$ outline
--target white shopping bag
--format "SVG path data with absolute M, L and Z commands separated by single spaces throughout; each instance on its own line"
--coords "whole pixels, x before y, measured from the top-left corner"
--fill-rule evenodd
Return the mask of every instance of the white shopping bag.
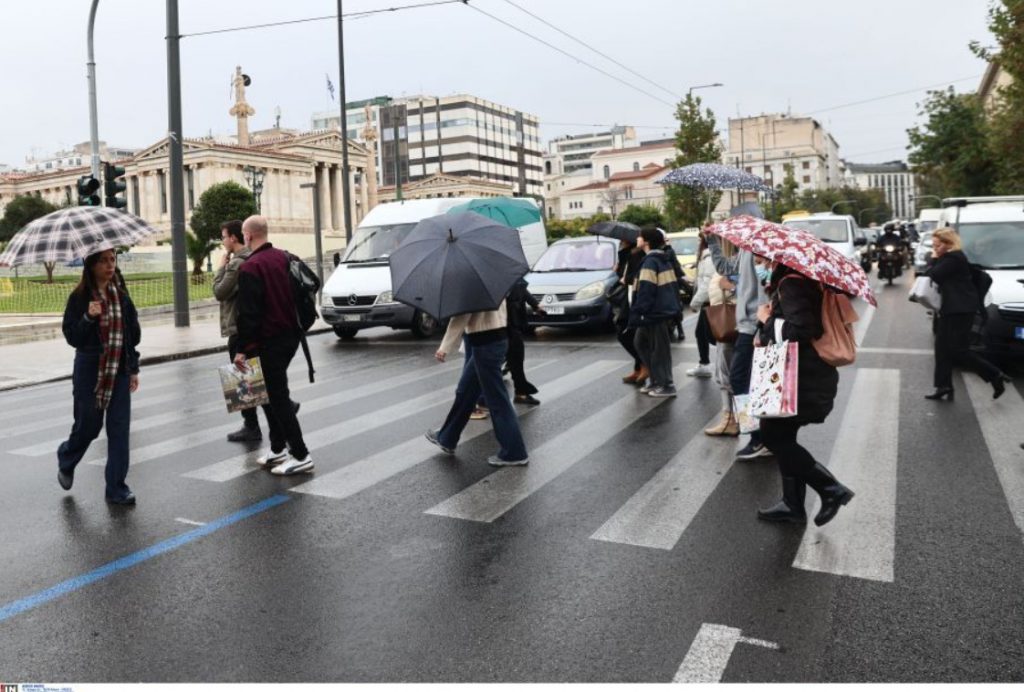
M 908 298 L 911 302 L 915 302 L 930 310 L 937 312 L 941 310 L 941 296 L 935 283 L 928 276 L 921 276 L 916 279 L 912 287 Z
M 785 418 L 797 415 L 797 405 L 799 354 L 799 345 L 795 342 L 782 341 L 768 346 L 755 348 L 753 358 L 748 408 L 750 415 L 759 418 Z

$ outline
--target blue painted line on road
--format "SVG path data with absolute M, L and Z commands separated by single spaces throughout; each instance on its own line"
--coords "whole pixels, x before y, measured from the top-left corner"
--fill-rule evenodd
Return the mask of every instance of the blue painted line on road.
M 210 522 L 201 527 L 164 541 L 111 562 L 85 574 L 72 578 L 38 593 L 0 607 L 0 623 L 19 614 L 64 596 L 162 554 L 172 551 L 221 529 L 289 501 L 290 496 L 276 495 L 243 509 Z

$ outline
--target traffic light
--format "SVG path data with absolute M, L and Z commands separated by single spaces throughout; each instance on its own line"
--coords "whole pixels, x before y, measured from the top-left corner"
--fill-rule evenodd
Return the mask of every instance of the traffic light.
M 125 174 L 125 168 L 113 164 L 108 162 L 103 163 L 104 173 L 104 206 L 122 209 L 127 208 L 127 200 L 125 196 L 120 195 L 126 191 L 127 185 L 126 181 L 122 179 Z
M 78 203 L 79 206 L 99 206 L 101 202 L 98 192 L 101 182 L 91 175 L 84 175 L 79 178 L 77 183 Z

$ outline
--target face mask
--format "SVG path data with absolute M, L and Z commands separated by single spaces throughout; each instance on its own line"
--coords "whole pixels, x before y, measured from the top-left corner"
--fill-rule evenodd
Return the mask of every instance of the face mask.
M 771 273 L 767 266 L 758 264 L 759 265 L 755 265 L 756 274 L 760 282 L 764 283 L 768 281 Z

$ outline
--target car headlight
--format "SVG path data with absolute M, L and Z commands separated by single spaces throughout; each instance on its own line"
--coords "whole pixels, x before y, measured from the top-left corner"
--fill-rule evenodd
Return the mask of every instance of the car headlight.
M 376 305 L 393 303 L 393 291 L 385 291 L 380 293 L 376 299 L 374 304 Z
M 325 293 L 322 295 L 321 306 L 324 307 L 334 307 L 333 297 Z
M 605 285 L 603 281 L 597 281 L 584 286 L 577 291 L 574 297 L 575 300 L 587 300 L 599 297 L 605 293 Z
M 888 245 L 883 248 L 887 252 L 894 252 L 896 248 L 894 247 L 896 246 Z

